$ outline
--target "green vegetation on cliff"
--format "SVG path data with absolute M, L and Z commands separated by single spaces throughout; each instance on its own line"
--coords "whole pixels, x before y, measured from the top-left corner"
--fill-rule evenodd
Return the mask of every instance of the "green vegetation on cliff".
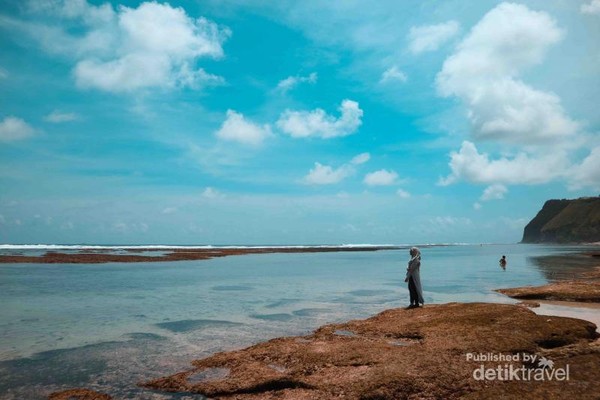
M 525 228 L 522 243 L 567 243 L 600 242 L 600 197 L 586 197 L 572 200 L 548 200 L 543 207 Z

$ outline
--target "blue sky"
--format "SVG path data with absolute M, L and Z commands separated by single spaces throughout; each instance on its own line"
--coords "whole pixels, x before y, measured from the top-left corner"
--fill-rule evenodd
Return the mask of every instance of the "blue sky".
M 492 242 L 519 242 L 523 228 L 547 199 L 598 195 L 600 188 L 600 1 L 545 0 L 513 3 L 494 1 L 379 1 L 368 6 L 362 1 L 234 1 L 108 2 L 77 0 L 6 1 L 0 7 L 0 243 L 209 244 L 286 244 Z

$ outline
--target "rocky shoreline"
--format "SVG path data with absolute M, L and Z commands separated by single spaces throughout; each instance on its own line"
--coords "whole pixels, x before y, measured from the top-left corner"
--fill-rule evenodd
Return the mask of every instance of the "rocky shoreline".
M 217 353 L 205 359 L 194 361 L 191 369 L 139 384 L 151 390 L 185 395 L 200 394 L 213 399 L 249 400 L 260 399 L 435 399 L 528 398 L 561 399 L 567 396 L 580 399 L 596 399 L 600 389 L 600 342 L 596 324 L 579 319 L 539 315 L 519 305 L 483 303 L 449 303 L 410 309 L 402 308 L 387 310 L 368 319 L 325 325 L 310 335 L 273 339 L 244 349 Z M 78 393 L 74 390 L 52 394 L 50 399 L 108 399 L 104 394 L 88 391 Z M 479 371 L 491 370 L 508 373 L 509 369 L 516 371 L 521 379 L 505 379 L 510 375 L 480 375 Z M 542 375 L 568 371 L 568 379 L 535 379 L 540 370 Z M 551 367 L 543 366 L 542 360 L 551 361 Z
M 96 250 L 92 251 L 85 249 L 78 252 L 68 252 L 48 251 L 40 256 L 31 256 L 19 254 L 7 255 L 0 255 L 0 263 L 27 263 L 50 264 L 60 263 L 65 264 L 91 264 L 117 262 L 125 263 L 144 262 L 159 262 L 205 260 L 220 257 L 240 255 L 280 253 L 310 253 L 333 252 L 358 252 L 401 249 L 408 247 L 394 246 L 318 246 L 312 247 L 246 247 L 206 248 L 162 248 L 158 250 L 154 248 L 137 248 L 133 250 L 129 249 L 122 253 L 116 253 L 112 250 Z
M 523 307 L 513 305 L 482 303 L 450 303 L 413 309 L 391 309 L 367 319 L 323 326 L 312 335 L 274 339 L 242 350 L 223 352 L 193 363 L 193 369 L 144 383 L 143 386 L 157 390 L 179 393 L 198 393 L 214 399 L 329 399 L 334 398 L 357 399 L 424 399 L 489 398 L 525 395 L 529 398 L 560 398 L 570 395 L 580 399 L 593 398 L 600 392 L 600 370 L 589 367 L 600 363 L 600 343 L 595 325 L 586 321 L 568 318 L 540 316 Z M 555 369 L 569 364 L 569 381 L 555 381 L 479 380 L 474 378 L 475 370 L 483 365 L 487 368 L 509 365 L 526 370 L 537 368 L 537 364 L 524 362 L 525 354 L 553 360 Z M 474 354 L 519 355 L 520 361 L 481 363 L 468 358 Z
M 560 281 L 540 286 L 529 286 L 513 288 L 497 289 L 496 291 L 516 299 L 525 300 L 555 300 L 573 302 L 589 302 L 600 303 L 600 267 L 596 267 L 592 270 L 582 275 L 582 279 Z
M 523 299 L 525 304 L 459 303 L 438 304 L 412 309 L 397 308 L 384 311 L 370 318 L 323 326 L 310 335 L 278 338 L 239 350 L 221 352 L 193 362 L 190 369 L 138 384 L 153 391 L 183 395 L 199 394 L 212 399 L 246 400 L 265 399 L 330 399 L 335 398 L 368 400 L 399 399 L 477 399 L 500 398 L 562 399 L 569 397 L 580 399 L 597 399 L 600 392 L 600 336 L 594 323 L 581 319 L 537 314 L 528 308 L 539 306 L 534 300 L 561 300 L 600 303 L 600 266 L 576 280 L 555 282 L 544 286 L 501 289 L 497 291 L 514 298 Z M 51 394 L 50 399 L 108 400 L 108 395 L 85 389 L 72 389 Z

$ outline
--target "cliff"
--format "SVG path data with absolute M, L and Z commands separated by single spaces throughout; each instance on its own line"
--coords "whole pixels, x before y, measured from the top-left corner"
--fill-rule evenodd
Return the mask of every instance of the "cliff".
M 600 242 L 600 197 L 586 197 L 572 200 L 548 200 L 537 214 L 525 228 L 522 243 L 567 243 Z

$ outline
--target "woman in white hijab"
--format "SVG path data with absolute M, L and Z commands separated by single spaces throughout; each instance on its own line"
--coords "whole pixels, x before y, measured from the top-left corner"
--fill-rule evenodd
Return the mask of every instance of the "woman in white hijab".
M 424 304 L 421 285 L 420 276 L 420 266 L 421 254 L 419 249 L 415 247 L 412 247 L 409 252 L 411 257 L 410 261 L 408 263 L 407 271 L 406 275 L 405 282 L 408 282 L 408 285 L 410 297 L 410 304 L 409 308 L 419 307 L 419 304 Z

